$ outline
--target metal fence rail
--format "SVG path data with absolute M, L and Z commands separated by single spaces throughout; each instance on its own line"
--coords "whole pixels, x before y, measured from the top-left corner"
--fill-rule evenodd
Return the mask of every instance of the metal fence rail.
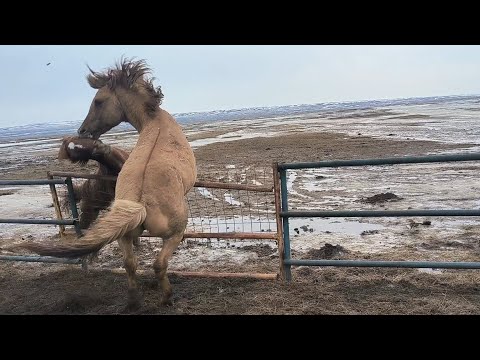
M 470 153 L 466 154 L 433 155 L 429 156 L 411 156 L 387 158 L 364 159 L 352 160 L 339 160 L 302 163 L 286 163 L 278 164 L 278 170 L 296 169 L 309 169 L 313 168 L 336 167 L 364 166 L 373 165 L 388 165 L 401 164 L 424 163 L 447 162 L 470 161 L 480 160 L 480 153 Z
M 74 225 L 77 235 L 81 235 L 81 232 L 78 221 L 78 213 L 76 207 L 72 207 L 73 219 L 65 219 L 61 218 L 55 219 L 24 219 L 0 218 L 0 223 L 29 224 L 46 224 L 63 226 L 66 225 Z M 81 264 L 85 269 L 86 265 L 86 259 L 76 259 L 58 258 L 46 256 L 14 255 L 0 255 L 0 261 L 15 261 L 36 262 L 53 263 L 76 264 Z M 34 185 L 49 185 L 51 190 L 55 191 L 55 185 L 66 185 L 69 191 L 69 195 L 73 196 L 73 187 L 71 177 L 64 179 L 54 179 L 50 176 L 49 179 L 19 180 L 0 180 L 0 185 L 17 185 L 21 186 Z M 58 217 L 58 200 L 56 203 L 54 198 L 54 205 Z
M 0 260 L 13 261 L 36 262 L 52 263 L 75 264 L 82 264 L 82 259 L 59 258 L 46 256 L 41 256 L 19 255 L 0 255 Z
M 74 225 L 77 235 L 81 235 L 81 231 L 78 222 L 78 212 L 76 206 L 71 206 L 71 208 L 73 219 L 67 220 L 61 218 L 57 219 L 18 219 L 0 218 L 0 223 L 34 224 L 48 224 L 64 226 L 65 225 Z M 67 185 L 68 191 L 70 197 L 71 203 L 74 202 L 73 186 L 71 177 L 67 177 L 66 179 L 54 179 L 52 177 L 48 179 L 20 180 L 0 180 L 0 186 L 9 185 L 18 185 L 22 186 L 29 185 L 50 185 L 50 189 L 55 189 L 55 185 L 62 184 Z M 57 211 L 58 201 L 54 201 L 54 205 Z
M 284 256 L 281 260 L 283 264 L 284 277 L 287 281 L 291 281 L 291 266 L 328 266 L 351 267 L 390 267 L 413 268 L 437 268 L 460 269 L 480 269 L 480 262 L 433 262 L 411 261 L 370 261 L 336 260 L 300 260 L 291 258 L 291 252 L 289 232 L 289 218 L 294 217 L 310 218 L 315 217 L 390 217 L 413 216 L 480 216 L 480 210 L 416 210 L 372 211 L 368 210 L 352 211 L 288 211 L 287 169 L 305 169 L 335 167 L 366 166 L 423 163 L 436 163 L 449 162 L 472 161 L 480 160 L 480 153 L 464 154 L 437 155 L 427 156 L 413 156 L 376 159 L 342 160 L 302 163 L 289 163 L 277 164 L 277 173 L 276 177 L 280 179 L 281 197 L 281 210 L 278 215 L 282 218 Z
M 435 268 L 458 269 L 480 269 L 480 262 L 437 262 L 415 261 L 378 261 L 356 260 L 300 260 L 290 259 L 283 262 L 288 265 L 307 266 L 324 266 L 347 267 L 384 267 L 407 268 Z
M 378 210 L 366 210 L 362 211 L 283 211 L 279 214 L 284 218 L 295 217 L 398 217 L 421 216 L 480 216 L 480 210 L 384 210 L 386 211 Z
M 41 185 L 60 184 L 65 184 L 65 181 L 61 179 L 41 179 L 37 180 L 0 180 L 0 185 Z
M 74 219 L 70 220 L 66 220 L 64 219 L 60 220 L 56 219 L 16 219 L 10 218 L 6 219 L 4 218 L 0 218 L 0 223 L 7 223 L 28 224 L 41 224 L 62 225 L 74 225 L 75 221 Z

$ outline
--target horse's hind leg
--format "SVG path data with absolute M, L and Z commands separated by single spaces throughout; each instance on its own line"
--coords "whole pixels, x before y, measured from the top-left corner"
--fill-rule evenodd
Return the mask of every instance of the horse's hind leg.
M 128 286 L 128 302 L 127 309 L 132 310 L 140 307 L 140 295 L 138 291 L 137 282 L 136 280 L 137 258 L 133 250 L 133 243 L 136 238 L 138 238 L 137 234 L 130 233 L 118 240 L 118 242 L 122 250 L 124 259 L 124 266 L 127 274 Z
M 153 265 L 154 269 L 159 281 L 160 286 L 163 292 L 162 304 L 167 305 L 171 305 L 172 290 L 167 274 L 168 261 L 180 243 L 183 239 L 183 231 L 169 238 L 165 238 L 163 242 L 163 246 L 155 261 Z
M 136 248 L 140 247 L 140 242 L 139 237 L 134 237 L 133 240 L 133 244 L 135 247 Z

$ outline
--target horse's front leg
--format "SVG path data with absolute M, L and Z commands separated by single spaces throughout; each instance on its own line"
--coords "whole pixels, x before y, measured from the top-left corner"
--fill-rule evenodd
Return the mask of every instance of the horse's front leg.
M 103 143 L 99 140 L 96 140 L 94 148 L 92 152 L 92 158 L 107 167 L 107 168 L 116 172 L 120 172 L 126 160 L 121 151 L 115 149 L 109 145 Z
M 124 259 L 124 267 L 126 271 L 128 283 L 128 299 L 127 310 L 133 310 L 138 309 L 141 305 L 141 297 L 139 293 L 137 285 L 136 272 L 137 266 L 138 264 L 137 257 L 134 253 L 133 248 L 133 243 L 136 238 L 138 242 L 138 236 L 132 234 L 128 234 L 118 240 L 119 245 L 122 250 Z

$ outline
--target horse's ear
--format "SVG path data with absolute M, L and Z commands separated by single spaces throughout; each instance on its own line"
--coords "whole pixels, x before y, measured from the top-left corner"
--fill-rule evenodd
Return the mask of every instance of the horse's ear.
M 59 150 L 58 157 L 59 160 L 62 160 L 69 159 L 69 156 L 67 150 L 67 145 L 69 141 L 72 138 L 68 137 L 65 137 L 62 142 L 62 144 Z
M 102 73 L 98 73 L 94 71 L 87 65 L 88 68 L 91 74 L 87 75 L 87 80 L 90 86 L 95 89 L 99 89 L 105 86 L 109 82 L 110 78 L 110 76 L 106 74 Z
M 98 74 L 92 75 L 94 74 L 90 74 L 87 76 L 87 80 L 90 86 L 95 89 L 99 89 L 107 85 L 110 79 L 109 77 L 103 74 Z

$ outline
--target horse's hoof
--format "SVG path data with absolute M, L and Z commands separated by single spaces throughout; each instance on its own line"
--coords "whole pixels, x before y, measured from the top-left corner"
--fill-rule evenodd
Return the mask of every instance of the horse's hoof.
M 169 298 L 167 299 L 162 299 L 161 304 L 164 306 L 173 306 L 173 303 L 171 299 Z
M 141 303 L 138 301 L 129 301 L 125 307 L 124 312 L 125 313 L 129 313 L 138 311 L 141 307 Z
M 149 280 L 145 280 L 142 285 L 143 285 L 143 288 L 154 290 L 159 288 L 159 285 L 157 280 L 156 279 L 153 279 Z
M 141 306 L 142 300 L 138 290 L 136 289 L 129 289 L 128 292 L 128 302 L 126 308 L 126 310 L 131 311 L 135 311 L 142 307 Z

